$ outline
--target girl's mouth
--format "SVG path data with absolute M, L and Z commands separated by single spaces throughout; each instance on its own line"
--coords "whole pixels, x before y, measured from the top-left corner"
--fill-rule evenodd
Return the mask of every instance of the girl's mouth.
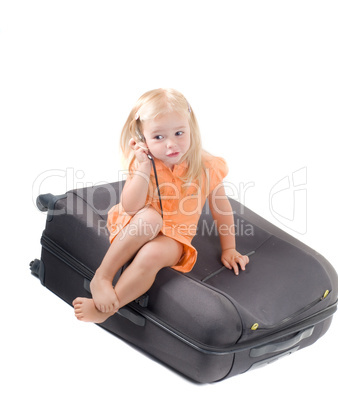
M 169 157 L 177 157 L 179 154 L 179 152 L 175 152 L 170 154 L 166 155 Z

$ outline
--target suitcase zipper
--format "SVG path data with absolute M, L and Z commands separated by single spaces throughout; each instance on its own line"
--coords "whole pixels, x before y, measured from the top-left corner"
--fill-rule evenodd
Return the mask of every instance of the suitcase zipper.
M 221 347 L 214 347 L 199 343 L 198 341 L 186 336 L 159 319 L 148 312 L 146 312 L 137 306 L 133 309 L 137 311 L 148 321 L 161 328 L 186 344 L 202 353 L 212 355 L 226 355 L 240 352 L 252 349 L 254 347 L 265 345 L 269 342 L 274 342 L 282 338 L 311 327 L 325 320 L 334 314 L 337 309 L 337 301 L 336 303 L 313 315 L 290 326 L 284 328 L 277 332 L 272 332 L 272 333 L 253 340 L 249 340 L 239 344 L 237 343 L 231 346 Z
M 309 310 L 316 305 L 326 298 L 331 292 L 332 291 L 326 290 L 324 294 L 319 298 L 318 298 L 299 310 L 287 317 L 278 323 L 273 325 L 267 325 L 261 328 L 260 327 L 258 323 L 254 323 L 249 330 L 254 331 L 275 330 L 284 325 L 293 319 Z
M 56 243 L 47 236 L 48 235 L 43 234 L 41 238 L 41 243 L 42 247 L 52 254 L 65 263 L 77 272 L 86 279 L 90 281 L 94 277 L 94 272 L 66 251 Z
M 134 303 L 130 303 L 128 307 L 137 312 L 147 320 L 160 327 L 167 332 L 171 333 L 175 337 L 187 344 L 203 353 L 221 355 L 230 354 L 251 348 L 252 346 L 252 341 L 230 347 L 221 348 L 213 347 L 201 344 L 197 341 L 189 338 L 183 334 L 172 328 L 168 324 L 163 322 L 151 314 L 150 312 Z M 94 272 L 74 257 L 43 233 L 41 240 L 42 247 L 68 265 L 86 279 L 90 281 L 94 277 Z M 328 307 L 324 310 L 306 319 L 309 324 L 314 320 L 318 322 L 333 314 L 336 309 L 337 302 L 333 305 Z M 259 330 L 277 329 L 277 328 L 314 305 L 321 301 L 324 297 L 319 298 L 291 316 L 285 319 L 277 325 L 264 327 Z M 264 337 L 259 341 L 264 342 L 271 337 L 276 336 L 275 331 L 267 337 Z M 282 332 L 288 332 L 294 326 L 284 328 Z M 254 344 L 257 346 L 257 339 Z M 334 307 L 334 311 L 330 310 Z

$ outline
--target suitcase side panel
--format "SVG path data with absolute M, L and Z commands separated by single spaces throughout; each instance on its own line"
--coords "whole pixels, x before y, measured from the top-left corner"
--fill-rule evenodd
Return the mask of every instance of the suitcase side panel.
M 299 332 L 304 331 L 300 328 L 286 336 L 277 334 L 274 341 L 266 344 L 258 339 L 257 344 L 253 343 L 252 345 L 241 350 L 239 344 L 237 352 L 235 344 L 232 351 L 209 352 L 193 346 L 183 341 L 166 329 L 162 328 L 150 320 L 145 320 L 144 325 L 137 325 L 120 315 L 116 314 L 100 326 L 155 358 L 195 381 L 203 383 L 208 383 L 236 375 L 271 362 L 296 351 L 313 343 L 326 332 L 330 325 L 332 319 L 332 315 L 320 322 L 313 324 L 314 328 L 309 337 L 305 336 L 296 343 L 292 342 L 287 348 L 276 352 L 269 353 L 269 349 L 277 344 L 288 342 L 297 336 Z M 43 249 L 41 258 L 44 268 L 44 283 L 46 287 L 70 305 L 76 296 L 90 297 L 90 293 L 85 289 L 83 277 L 58 257 Z M 263 348 L 263 353 L 256 356 L 251 351 Z

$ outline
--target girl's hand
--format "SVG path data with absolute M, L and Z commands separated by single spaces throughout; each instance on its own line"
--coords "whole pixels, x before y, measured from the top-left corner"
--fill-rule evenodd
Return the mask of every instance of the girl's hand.
M 225 250 L 222 251 L 222 253 L 221 260 L 225 267 L 231 270 L 233 269 L 235 274 L 239 276 L 239 265 L 241 269 L 241 270 L 245 271 L 245 266 L 249 261 L 249 260 L 248 256 L 244 256 L 242 255 L 233 248 Z
M 145 143 L 141 142 L 139 142 L 137 143 L 132 137 L 129 142 L 129 145 L 134 151 L 135 156 L 139 163 L 150 164 L 151 163 L 147 155 L 148 155 L 148 148 L 147 148 Z

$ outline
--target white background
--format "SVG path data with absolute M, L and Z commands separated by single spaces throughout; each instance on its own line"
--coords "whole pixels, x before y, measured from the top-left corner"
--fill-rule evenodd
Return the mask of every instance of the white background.
M 74 318 L 72 309 L 46 289 L 29 272 L 28 265 L 31 260 L 40 256 L 40 238 L 46 218 L 35 206 L 33 200 L 40 192 L 63 193 L 71 188 L 117 180 L 120 165 L 118 148 L 120 130 L 133 104 L 143 92 L 158 87 L 173 87 L 185 94 L 197 115 L 201 128 L 204 147 L 212 153 L 225 157 L 230 167 L 228 179 L 233 189 L 251 182 L 244 199 L 245 205 L 315 249 L 337 267 L 337 204 L 336 161 L 338 70 L 338 14 L 336 1 L 147 1 L 21 1 L 9 0 L 0 2 L 0 90 L 2 250 L 1 321 L 1 400 L 16 401 L 22 398 L 36 401 L 143 400 L 179 400 L 188 396 L 193 400 L 236 400 L 269 401 L 277 398 L 311 401 L 329 399 L 336 393 L 338 318 L 334 320 L 329 332 L 314 345 L 264 368 L 211 385 L 196 385 L 145 356 L 96 326 L 79 322 Z M 273 212 L 270 207 L 270 192 L 279 181 L 300 170 L 302 174 L 300 192 L 282 191 L 274 199 Z M 276 212 L 284 219 L 276 220 Z

